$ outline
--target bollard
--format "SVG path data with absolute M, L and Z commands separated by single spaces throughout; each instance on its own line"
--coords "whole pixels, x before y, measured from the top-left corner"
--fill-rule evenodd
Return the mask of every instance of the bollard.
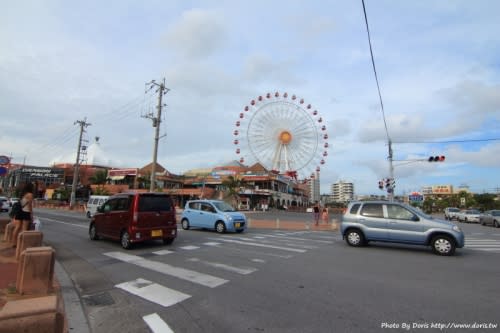
M 38 247 L 42 246 L 43 234 L 42 232 L 38 231 L 23 231 L 25 232 L 21 232 L 18 236 L 16 252 L 16 260 L 19 260 L 20 257 L 22 252 L 28 248 L 34 247 Z
M 18 268 L 16 286 L 17 292 L 22 295 L 25 294 L 47 294 L 52 292 L 53 286 L 54 267 L 55 259 L 55 252 L 53 248 L 49 247 L 31 247 L 22 252 L 19 263 Z

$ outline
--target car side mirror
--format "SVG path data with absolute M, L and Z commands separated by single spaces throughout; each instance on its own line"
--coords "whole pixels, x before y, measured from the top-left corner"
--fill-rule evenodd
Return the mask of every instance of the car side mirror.
M 418 222 L 419 221 L 420 221 L 419 217 L 416 215 L 414 215 L 412 219 L 412 221 Z

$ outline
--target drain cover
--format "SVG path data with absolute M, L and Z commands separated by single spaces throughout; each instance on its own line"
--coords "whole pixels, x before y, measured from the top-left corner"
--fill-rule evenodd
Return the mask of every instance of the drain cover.
M 107 292 L 103 292 L 103 293 L 96 294 L 83 297 L 84 301 L 87 306 L 106 306 L 111 305 L 115 303 L 114 300 L 111 295 Z

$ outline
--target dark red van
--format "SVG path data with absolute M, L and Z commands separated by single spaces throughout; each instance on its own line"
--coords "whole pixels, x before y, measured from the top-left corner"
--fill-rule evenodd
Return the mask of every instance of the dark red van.
M 119 240 L 123 248 L 129 249 L 133 243 L 141 242 L 147 240 L 163 240 L 163 244 L 171 244 L 177 236 L 177 228 L 175 207 L 170 195 L 163 193 L 148 193 L 123 193 L 111 196 L 97 211 L 92 217 L 89 228 L 89 236 L 91 240 L 98 240 L 100 237 Z

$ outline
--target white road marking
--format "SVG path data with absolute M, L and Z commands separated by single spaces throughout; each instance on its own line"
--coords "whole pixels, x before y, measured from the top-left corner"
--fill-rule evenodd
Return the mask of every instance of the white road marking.
M 69 225 L 82 228 L 88 229 L 89 227 L 88 225 L 84 225 L 72 223 L 65 222 L 57 220 L 51 218 L 43 217 L 42 220 L 42 224 L 43 222 L 43 221 L 48 220 L 57 223 L 62 224 Z
M 179 247 L 180 249 L 187 250 L 193 250 L 198 249 L 201 247 L 190 245 L 188 246 Z
M 205 242 L 207 243 L 203 243 L 203 245 L 212 246 L 217 246 L 222 244 L 218 242 Z
M 121 283 L 114 286 L 154 303 L 167 307 L 179 303 L 192 296 L 168 288 L 163 286 L 141 278 L 135 279 L 137 280 Z
M 138 256 L 126 254 L 121 252 L 109 252 L 103 254 L 109 257 L 125 262 L 129 263 L 158 272 L 163 274 L 168 275 L 194 283 L 213 288 L 217 287 L 229 281 L 213 276 L 182 268 L 169 265 L 161 262 L 149 260 Z
M 147 315 L 143 317 L 143 319 L 147 324 L 152 331 L 154 333 L 174 333 L 174 331 L 169 327 L 167 323 L 164 322 L 158 314 L 154 313 L 153 314 Z
M 223 239 L 222 237 L 221 241 L 232 243 L 258 247 L 271 248 L 280 250 L 293 252 L 304 253 L 307 251 L 305 250 L 286 247 L 278 246 L 267 244 L 257 243 L 244 241 L 240 241 L 231 239 Z
M 199 262 L 205 265 L 232 272 L 244 275 L 250 274 L 256 271 L 258 270 L 255 268 L 248 267 L 246 268 L 242 268 L 229 265 L 221 263 L 211 262 L 203 260 L 201 260 L 198 258 L 191 258 L 187 260 L 190 261 L 195 262 Z
M 164 255 L 168 254 L 175 253 L 174 251 L 166 250 L 162 250 L 153 252 L 155 254 L 160 255 Z
M 288 237 L 276 234 L 277 235 L 266 235 L 264 236 L 269 237 L 281 239 L 294 240 L 306 241 L 313 242 L 326 243 L 330 244 L 332 242 L 330 241 L 321 240 L 305 238 L 292 237 Z
M 260 263 L 265 263 L 266 261 L 262 259 L 253 259 L 250 261 Z

